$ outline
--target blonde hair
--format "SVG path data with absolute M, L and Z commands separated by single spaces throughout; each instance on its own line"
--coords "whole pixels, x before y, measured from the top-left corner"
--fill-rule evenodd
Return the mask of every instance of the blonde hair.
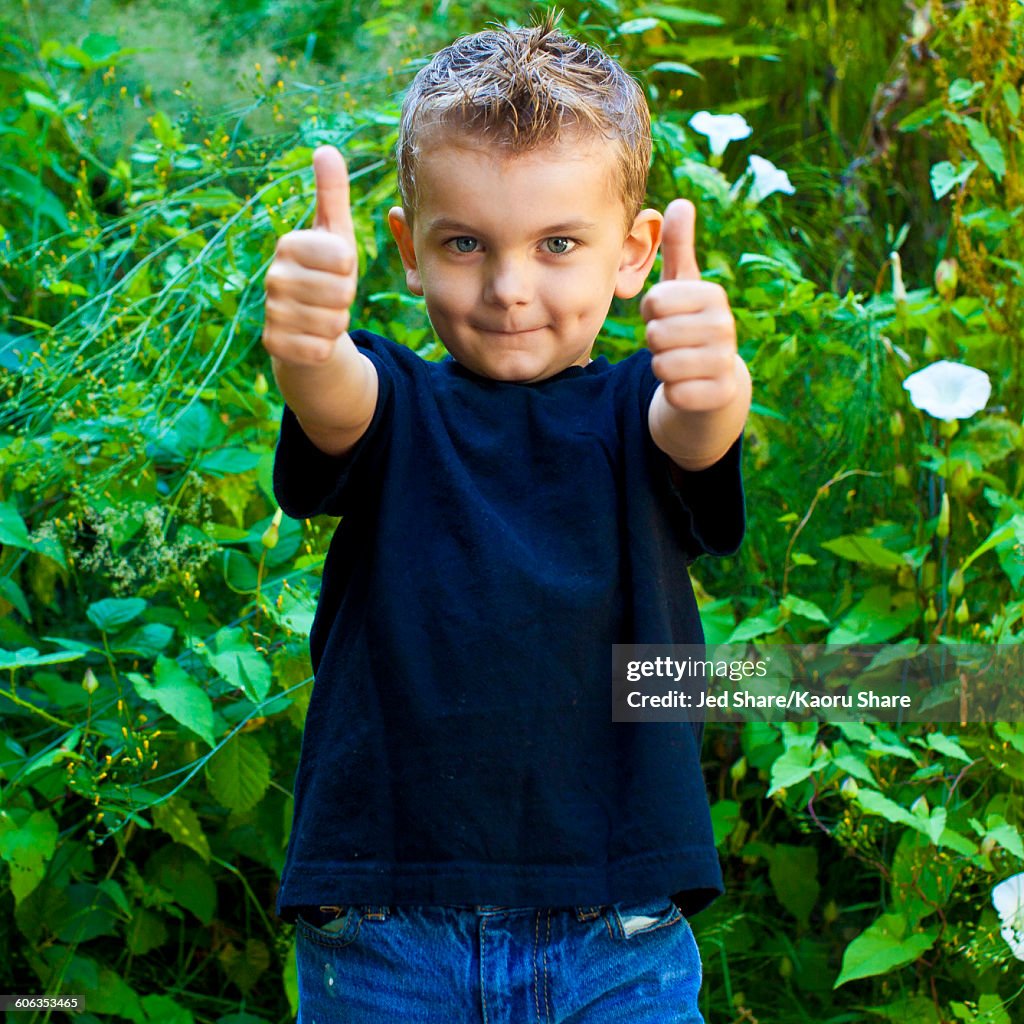
M 415 76 L 403 103 L 396 151 L 400 192 L 408 216 L 412 218 L 417 204 L 415 165 L 423 137 L 439 125 L 490 144 L 504 145 L 514 155 L 556 142 L 567 130 L 585 136 L 601 136 L 616 143 L 618 151 L 616 183 L 625 206 L 627 228 L 644 204 L 651 151 L 650 113 L 641 87 L 608 55 L 555 29 L 559 17 L 549 11 L 541 25 L 513 30 L 505 26 L 465 36 L 438 52 Z

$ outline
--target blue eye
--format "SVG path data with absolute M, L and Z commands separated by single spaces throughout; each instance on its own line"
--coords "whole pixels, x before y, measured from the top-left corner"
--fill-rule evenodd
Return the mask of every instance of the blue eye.
M 475 251 L 478 245 L 477 240 L 469 236 L 461 236 L 451 240 L 448 244 L 453 245 L 458 252 L 463 253 L 471 253 Z
M 576 243 L 571 239 L 564 237 L 553 237 L 546 240 L 545 244 L 549 252 L 556 255 L 562 255 L 571 251 L 576 247 Z

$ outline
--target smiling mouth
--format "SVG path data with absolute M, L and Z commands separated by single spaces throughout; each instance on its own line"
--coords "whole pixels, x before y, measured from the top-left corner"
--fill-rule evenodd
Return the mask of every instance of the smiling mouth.
M 483 327 L 479 328 L 483 333 L 502 335 L 505 336 L 517 336 L 536 332 L 544 328 L 543 326 L 533 328 L 513 330 L 499 329 L 491 329 Z

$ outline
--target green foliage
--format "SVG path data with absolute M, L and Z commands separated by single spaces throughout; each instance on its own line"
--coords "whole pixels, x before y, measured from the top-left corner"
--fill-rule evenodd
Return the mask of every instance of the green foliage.
M 43 12 L 0 38 L 0 909 L 13 926 L 3 934 L 0 989 L 86 994 L 89 1020 L 280 1020 L 296 1004 L 291 932 L 269 918 L 291 823 L 291 791 L 312 675 L 307 646 L 331 521 L 282 520 L 271 492 L 280 400 L 268 383 L 260 344 L 263 276 L 279 234 L 310 221 L 313 148 L 324 141 L 341 146 L 351 168 L 360 251 L 359 324 L 438 358 L 421 301 L 405 294 L 383 215 L 397 193 L 391 156 L 401 92 L 418 58 L 492 18 L 528 20 L 520 4 L 227 3 L 204 9 L 224 60 L 245 40 L 262 62 L 245 73 L 211 115 L 179 79 L 146 80 L 160 69 L 130 31 L 38 34 Z M 753 22 L 741 3 L 567 5 L 566 27 L 611 50 L 644 81 L 654 110 L 651 203 L 661 208 L 678 194 L 698 204 L 698 249 L 705 275 L 727 288 L 755 383 L 755 406 L 747 428 L 748 539 L 738 556 L 694 567 L 709 642 L 1021 642 L 1024 629 L 1024 328 L 1020 92 L 1024 84 L 1024 9 L 992 0 L 848 16 L 871 72 L 854 76 L 834 3 L 768 1 Z M 705 744 L 716 836 L 728 894 L 694 922 L 705 959 L 706 1017 L 764 1022 L 893 1020 L 989 1022 L 1014 1020 L 1022 1012 L 1017 974 L 989 898 L 994 882 L 1020 870 L 1024 730 L 1016 723 L 976 724 L 945 732 L 933 725 L 750 723 L 709 729 Z M 902 383 L 911 372 L 943 357 L 987 369 L 995 386 L 987 410 L 957 425 L 943 425 L 909 403 Z M 721 158 L 710 155 L 687 121 L 696 110 L 743 111 L 756 129 Z M 636 303 L 615 303 L 598 350 L 615 359 L 643 341 Z M 797 194 L 758 199 L 740 157 L 760 154 L 790 171 Z M 793 113 L 793 66 L 805 69 L 806 107 Z M 825 54 L 831 82 L 811 81 L 816 52 Z M 870 126 L 856 149 L 846 141 L 851 124 Z

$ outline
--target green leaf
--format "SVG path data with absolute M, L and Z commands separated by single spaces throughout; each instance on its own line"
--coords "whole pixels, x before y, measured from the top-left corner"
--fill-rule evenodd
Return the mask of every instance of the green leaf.
M 959 169 L 949 161 L 943 161 L 932 166 L 930 173 L 930 182 L 935 199 L 940 200 L 956 187 L 965 183 L 977 167 L 977 161 L 967 161 Z
M 10 812 L 0 810 L 0 857 L 8 864 L 10 871 L 9 887 L 18 906 L 40 883 L 46 874 L 46 865 L 52 857 L 56 848 L 58 833 L 57 825 L 48 811 L 37 811 L 29 814 L 18 808 Z
M 780 607 L 785 610 L 802 617 L 827 624 L 830 620 L 823 610 L 816 604 L 808 600 L 789 594 L 783 600 Z
M 927 735 L 927 743 L 929 747 L 951 757 L 969 764 L 972 762 L 972 758 L 964 750 L 957 739 L 948 737 L 941 733 L 934 732 Z
M 673 61 L 659 61 L 652 65 L 647 71 L 652 72 L 677 73 L 696 77 L 703 78 L 701 74 L 689 65 L 681 62 Z
M 112 632 L 136 618 L 146 609 L 147 601 L 141 598 L 108 598 L 91 604 L 86 613 L 91 622 L 100 630 L 105 633 Z
M 648 17 L 629 20 L 619 25 L 617 30 L 620 35 L 639 34 L 661 26 L 662 22 L 658 18 Z
M 821 546 L 845 559 L 861 564 L 887 569 L 898 569 L 905 564 L 902 556 L 888 549 L 878 539 L 862 534 L 852 534 L 821 542 Z
M 0 505 L 0 544 L 25 549 L 33 549 L 26 524 L 12 503 L 6 502 Z
M 955 105 L 959 105 L 967 102 L 973 98 L 979 91 L 983 90 L 985 86 L 983 82 L 972 82 L 963 78 L 958 78 L 949 85 L 948 94 L 950 102 Z
M 884 914 L 849 944 L 844 952 L 841 972 L 833 986 L 833 990 L 851 980 L 883 974 L 915 961 L 934 944 L 939 930 L 934 928 L 924 932 L 907 935 L 908 921 L 902 914 Z
M 972 146 L 995 177 L 1001 181 L 1006 172 L 1006 158 L 1000 142 L 992 135 L 987 126 L 977 119 L 969 117 L 964 117 L 964 122 Z
M 806 747 L 795 747 L 787 750 L 774 761 L 771 767 L 771 787 L 766 795 L 769 797 L 782 788 L 787 788 L 797 784 L 811 775 L 813 770 L 813 751 Z
M 803 927 L 807 927 L 810 915 L 816 903 L 820 889 L 818 881 L 818 861 L 817 852 L 813 847 L 778 844 L 773 846 L 769 877 L 776 895 L 782 905 L 794 915 Z
M 155 684 L 150 684 L 141 674 L 129 672 L 128 677 L 141 699 L 154 702 L 176 721 L 192 730 L 212 747 L 216 744 L 212 703 L 208 695 L 176 662 L 161 655 L 155 665 Z
M 234 812 L 244 812 L 256 806 L 265 794 L 270 782 L 270 764 L 268 756 L 255 737 L 237 734 L 224 746 L 208 764 L 206 770 L 207 784 L 212 795 L 225 807 Z
M 203 831 L 197 814 L 192 806 L 186 799 L 175 796 L 151 807 L 155 827 L 167 833 L 176 842 L 191 848 L 208 864 L 210 858 L 209 840 Z
M 218 631 L 214 639 L 214 649 L 203 647 L 196 648 L 205 661 L 224 679 L 233 686 L 244 691 L 247 697 L 255 703 L 261 702 L 266 696 L 271 684 L 271 669 L 263 655 L 256 651 L 242 629 L 225 627 Z
M 2 577 L 0 581 L 0 597 L 8 602 L 27 620 L 31 619 L 31 612 L 26 598 L 23 592 L 14 580 L 8 577 Z
M 660 5 L 647 5 L 638 9 L 637 13 L 643 15 L 649 15 L 674 24 L 701 25 L 719 27 L 724 25 L 725 21 L 720 16 L 693 9 L 658 4 Z
M 781 622 L 781 613 L 779 608 L 775 607 L 755 616 L 748 618 L 736 626 L 726 643 L 736 643 L 772 633 L 779 629 Z
M 1017 90 L 1012 84 L 1007 82 L 1002 86 L 1002 94 L 1004 102 L 1011 116 L 1015 119 L 1020 115 L 1021 107 L 1021 102 L 1019 94 Z

